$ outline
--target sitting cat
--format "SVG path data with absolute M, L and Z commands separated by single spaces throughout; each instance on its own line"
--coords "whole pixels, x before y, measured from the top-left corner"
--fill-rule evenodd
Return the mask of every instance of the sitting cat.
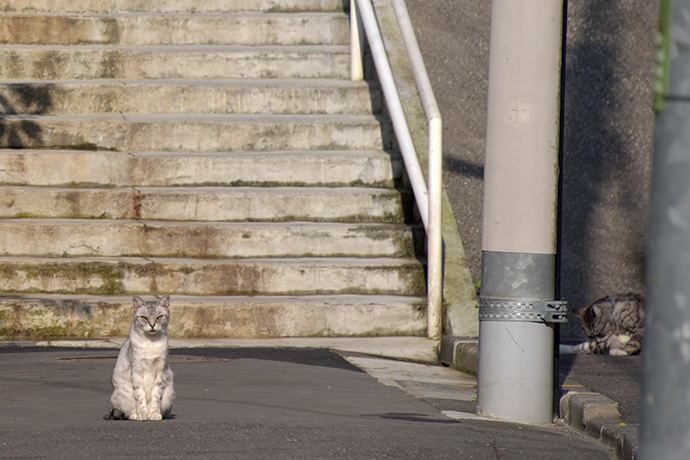
M 617 356 L 630 355 L 639 352 L 642 346 L 644 330 L 644 308 L 645 300 L 642 295 L 630 293 L 601 298 L 585 308 L 574 311 L 581 319 L 586 333 L 591 340 L 581 343 L 574 348 L 577 353 L 606 353 Z
M 167 329 L 169 318 L 169 294 L 157 300 L 148 302 L 137 296 L 133 297 L 134 315 L 129 338 L 123 345 L 118 356 L 112 376 L 113 392 L 110 399 L 111 409 L 104 419 L 159 420 L 170 414 L 175 395 L 173 388 L 173 373 L 167 363 L 168 349 Z

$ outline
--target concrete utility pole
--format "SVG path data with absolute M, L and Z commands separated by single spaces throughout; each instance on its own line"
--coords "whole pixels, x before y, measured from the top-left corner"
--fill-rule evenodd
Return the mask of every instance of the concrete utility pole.
M 659 54 L 664 57 L 659 66 L 655 107 L 657 111 L 654 168 L 653 173 L 647 271 L 647 308 L 644 351 L 644 368 L 641 399 L 640 458 L 646 460 L 666 460 L 690 457 L 690 46 L 690 0 L 663 0 L 661 4 L 660 34 L 663 38 Z
M 552 422 L 554 342 L 553 322 L 565 321 L 565 306 L 554 300 L 556 265 L 559 158 L 560 91 L 562 56 L 563 2 L 551 0 L 494 0 L 492 4 L 487 135 L 484 185 L 482 279 L 481 285 L 478 390 L 478 412 L 483 415 L 527 423 L 548 423 Z

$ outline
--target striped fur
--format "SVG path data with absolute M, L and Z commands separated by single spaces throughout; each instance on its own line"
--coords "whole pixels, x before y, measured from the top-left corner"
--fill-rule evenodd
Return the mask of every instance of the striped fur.
M 631 355 L 640 351 L 643 343 L 644 327 L 644 308 L 645 300 L 643 296 L 639 294 L 628 293 L 601 298 L 585 308 L 575 311 L 581 319 L 585 330 L 590 339 L 576 346 L 576 353 L 607 353 L 611 355 Z

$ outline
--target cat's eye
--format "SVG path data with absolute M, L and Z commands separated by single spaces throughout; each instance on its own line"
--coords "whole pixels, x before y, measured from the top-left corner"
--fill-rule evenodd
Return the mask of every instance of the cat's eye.
M 164 317 L 165 316 L 161 315 L 157 317 L 156 320 L 157 322 L 162 320 Z

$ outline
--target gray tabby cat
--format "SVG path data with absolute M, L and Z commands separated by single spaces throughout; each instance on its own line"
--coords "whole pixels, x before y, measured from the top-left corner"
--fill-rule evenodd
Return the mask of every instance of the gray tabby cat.
M 149 420 L 160 420 L 170 414 L 175 395 L 173 388 L 173 373 L 167 363 L 168 349 L 167 327 L 169 320 L 169 294 L 157 300 L 148 302 L 137 296 L 133 298 L 134 318 L 130 331 L 130 337 L 123 345 L 118 356 L 112 377 L 112 382 L 114 389 L 110 399 L 112 410 L 103 418 L 110 419 Z
M 626 294 L 605 297 L 596 301 L 589 306 L 576 312 L 581 319 L 585 330 L 591 340 L 582 343 L 576 346 L 576 353 L 606 353 L 617 356 L 628 355 L 639 352 L 642 346 L 644 331 L 644 308 L 645 300 L 642 295 L 630 293 Z

